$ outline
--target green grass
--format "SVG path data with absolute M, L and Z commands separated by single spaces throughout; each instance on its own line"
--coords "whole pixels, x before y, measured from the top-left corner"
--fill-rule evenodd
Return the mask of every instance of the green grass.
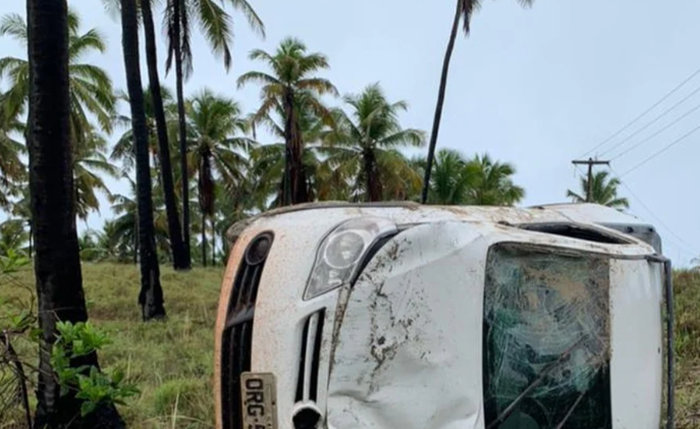
M 137 385 L 141 392 L 139 396 L 128 400 L 128 405 L 120 410 L 129 427 L 135 429 L 177 428 L 182 429 L 208 429 L 214 427 L 212 383 L 213 365 L 213 333 L 220 287 L 224 268 L 198 269 L 185 273 L 175 273 L 172 269 L 163 267 L 161 276 L 168 319 L 164 322 L 143 323 L 137 301 L 139 289 L 139 277 L 137 267 L 130 265 L 84 263 L 82 269 L 90 321 L 108 333 L 113 342 L 100 353 L 100 363 L 107 370 L 118 367 L 124 370 L 129 381 Z M 0 286 L 0 296 L 15 295 L 26 301 L 30 292 L 15 286 L 19 284 L 32 286 L 31 272 L 27 271 L 13 276 L 15 280 Z M 29 363 L 34 363 L 36 353 L 21 344 Z
M 212 390 L 214 326 L 223 268 L 198 269 L 185 273 L 176 273 L 171 269 L 163 268 L 161 279 L 164 290 L 168 318 L 166 322 L 143 323 L 137 302 L 139 279 L 137 267 L 118 265 L 86 265 L 83 270 L 89 316 L 93 322 L 110 333 L 114 343 L 106 348 L 101 355 L 101 362 L 107 368 L 119 366 L 126 372 L 128 379 L 139 387 L 141 395 L 120 411 L 131 428 L 137 429 L 168 428 L 172 427 L 198 429 L 214 427 L 214 419 Z
M 213 330 L 223 268 L 197 269 L 187 273 L 176 273 L 170 269 L 163 267 L 162 278 L 168 314 L 168 321 L 144 324 L 140 320 L 140 310 L 136 302 L 140 285 L 136 266 L 104 264 L 83 264 L 84 284 L 90 317 L 93 323 L 109 332 L 114 342 L 100 354 L 101 363 L 108 369 L 118 367 L 125 370 L 130 381 L 138 385 L 141 395 L 129 401 L 129 405 L 120 409 L 122 414 L 132 429 L 159 429 L 163 428 L 202 429 L 214 427 L 212 386 L 213 356 Z M 700 273 L 684 271 L 676 273 L 676 283 L 677 423 L 677 429 L 700 429 Z M 0 295 L 26 296 L 28 292 L 9 284 L 0 285 Z M 15 277 L 19 283 L 32 287 L 30 272 Z
M 676 416 L 678 429 L 700 429 L 700 272 L 681 271 L 676 273 L 674 281 L 675 299 L 675 312 L 676 328 L 675 349 L 677 358 L 676 371 Z

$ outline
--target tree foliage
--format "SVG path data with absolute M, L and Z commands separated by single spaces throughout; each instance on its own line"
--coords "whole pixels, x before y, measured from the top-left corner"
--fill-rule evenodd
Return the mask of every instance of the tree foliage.
M 624 209 L 629 208 L 629 202 L 627 198 L 619 197 L 618 191 L 621 181 L 617 178 L 611 177 L 608 171 L 600 171 L 593 175 L 590 189 L 591 191 L 590 202 L 586 197 L 589 187 L 589 182 L 587 177 L 582 177 L 580 183 L 581 189 L 580 194 L 571 190 L 567 190 L 567 197 L 578 203 L 587 202 L 595 203 L 618 209 Z

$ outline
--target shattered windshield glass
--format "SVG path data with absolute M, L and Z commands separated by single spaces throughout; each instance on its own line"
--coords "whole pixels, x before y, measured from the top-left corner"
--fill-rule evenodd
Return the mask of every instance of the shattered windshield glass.
M 585 254 L 567 253 L 524 245 L 505 244 L 492 247 L 487 260 L 484 308 L 484 397 L 487 429 L 608 429 L 612 428 L 611 413 L 609 361 L 609 261 L 605 258 Z

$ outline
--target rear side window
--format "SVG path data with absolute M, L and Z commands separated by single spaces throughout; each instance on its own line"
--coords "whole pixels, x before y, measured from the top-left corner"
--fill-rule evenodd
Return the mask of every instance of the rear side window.
M 612 429 L 609 361 L 610 337 L 609 284 L 609 260 L 597 256 L 558 252 L 533 246 L 506 244 L 493 247 L 489 252 L 486 270 L 484 309 L 483 364 L 486 427 L 490 429 Z

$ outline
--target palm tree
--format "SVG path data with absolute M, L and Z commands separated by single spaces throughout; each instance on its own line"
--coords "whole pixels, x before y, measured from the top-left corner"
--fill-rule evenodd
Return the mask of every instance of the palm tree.
M 9 214 L 15 218 L 24 222 L 28 227 L 28 255 L 31 259 L 33 255 L 33 239 L 32 216 L 32 210 L 30 200 L 30 190 L 26 182 L 21 183 L 21 188 L 16 195 L 17 198 L 11 203 Z
M 581 178 L 581 183 L 582 195 L 568 189 L 567 193 L 567 197 L 578 203 L 589 202 L 595 203 L 618 209 L 625 209 L 629 208 L 629 202 L 627 198 L 618 197 L 618 188 L 621 182 L 618 178 L 610 178 L 608 171 L 601 171 L 593 175 L 590 190 L 590 200 L 583 195 L 587 195 L 589 187 L 588 178 Z
M 515 167 L 508 163 L 494 162 L 486 153 L 482 156 L 476 156 L 465 164 L 467 179 L 470 184 L 468 188 L 467 197 L 467 203 L 473 205 L 506 206 L 511 206 L 516 204 L 522 200 L 525 196 L 525 192 L 523 188 L 514 184 L 511 178 L 516 172 Z
M 166 209 L 171 246 L 171 253 L 173 257 L 173 265 L 176 270 L 185 270 L 190 268 L 191 262 L 184 243 L 174 187 L 171 162 L 170 149 L 163 98 L 158 71 L 157 48 L 154 23 L 151 5 L 151 0 L 141 0 L 141 9 L 144 26 L 145 40 L 150 92 L 157 131 L 158 152 L 160 167 L 160 174 Z
M 140 69 L 137 8 L 135 0 L 121 0 L 122 43 L 127 83 L 135 148 L 138 207 L 139 243 L 141 286 L 139 301 L 142 308 L 142 316 L 144 321 L 162 318 L 166 315 L 163 303 L 163 293 L 160 281 L 159 263 L 156 249 L 154 225 L 151 174 L 149 164 L 149 144 L 146 117 L 144 109 L 143 88 L 141 80 Z
M 73 163 L 76 192 L 76 213 L 80 219 L 86 220 L 91 211 L 99 211 L 99 200 L 96 192 L 101 192 L 109 196 L 110 192 L 103 179 L 105 175 L 116 178 L 119 170 L 107 158 L 105 154 L 109 143 L 97 132 L 93 130 L 81 146 L 76 148 Z
M 247 0 L 222 0 L 218 3 L 214 0 L 166 0 L 165 10 L 168 40 L 168 55 L 165 68 L 169 71 L 174 60 L 175 65 L 178 114 L 178 131 L 180 155 L 180 175 L 184 178 L 190 177 L 187 168 L 187 132 L 184 90 L 184 82 L 189 76 L 193 68 L 193 55 L 190 43 L 191 23 L 198 22 L 213 52 L 223 59 L 226 70 L 230 69 L 232 58 L 230 46 L 233 39 L 232 17 L 224 8 L 226 3 L 242 13 L 253 30 L 258 32 L 264 37 L 264 26 L 261 20 Z M 181 183 L 183 207 L 183 238 L 187 260 L 190 261 L 190 225 L 189 186 L 186 180 Z
M 448 43 L 443 63 L 438 95 L 430 141 L 427 159 L 427 167 L 425 171 L 424 185 L 421 199 L 424 204 L 428 201 L 428 195 L 430 187 L 430 178 L 437 141 L 439 133 L 441 119 L 446 90 L 450 64 L 459 28 L 460 22 L 462 23 L 465 36 L 468 36 L 470 31 L 470 24 L 473 13 L 479 9 L 481 5 L 481 0 L 457 0 L 455 13 L 451 29 L 450 37 Z M 530 6 L 535 0 L 517 0 L 524 6 Z
M 114 250 L 114 255 L 123 261 L 130 258 L 134 263 L 138 263 L 139 229 L 137 195 L 137 185 L 131 178 L 124 177 L 130 186 L 130 195 L 114 194 L 109 196 L 112 210 L 117 217 L 108 222 L 109 226 L 105 226 L 105 235 L 110 243 L 110 248 Z M 163 202 L 154 198 L 155 213 L 154 226 L 156 244 L 158 249 L 165 251 L 170 247 L 169 243 L 167 219 L 162 206 Z
M 124 427 L 124 423 L 113 405 L 101 403 L 93 413 L 83 416 L 80 411 L 83 400 L 70 391 L 63 395 L 51 365 L 51 350 L 57 336 L 56 321 L 83 322 L 88 318 L 83 290 L 76 225 L 71 136 L 71 89 L 69 71 L 69 23 L 66 1 L 27 0 L 28 24 L 26 29 L 29 57 L 28 67 L 29 119 L 27 143 L 31 165 L 29 173 L 32 219 L 35 234 L 36 252 L 34 263 L 39 311 L 39 323 L 42 338 L 39 367 L 35 424 L 39 427 L 111 428 Z M 93 353 L 70 362 L 76 369 L 85 365 L 98 367 L 97 355 Z
M 135 167 L 135 158 L 133 132 L 131 128 L 131 118 L 125 115 L 117 116 L 117 121 L 127 128 L 114 145 L 110 154 L 111 161 L 118 161 L 122 163 L 124 173 L 130 173 Z M 143 97 L 144 101 L 144 109 L 146 116 L 149 139 L 149 150 L 154 166 L 160 171 L 158 134 L 155 117 L 155 109 L 153 99 L 150 89 L 145 89 Z M 166 87 L 161 87 L 160 90 L 166 113 L 166 124 L 169 131 L 177 121 L 176 112 L 176 106 L 171 91 Z M 117 97 L 128 104 L 130 101 L 128 95 L 120 92 Z M 170 145 L 170 149 L 178 149 L 169 138 Z M 175 115 L 172 114 L 174 110 Z
M 273 55 L 262 50 L 254 50 L 249 54 L 250 59 L 263 61 L 271 71 L 270 73 L 255 71 L 245 73 L 238 80 L 239 88 L 251 82 L 256 82 L 262 85 L 261 94 L 262 104 L 253 117 L 254 125 L 264 121 L 277 111 L 281 111 L 284 124 L 285 156 L 285 172 L 283 182 L 282 205 L 298 204 L 310 201 L 308 190 L 307 174 L 303 164 L 304 143 L 301 126 L 301 112 L 307 110 L 319 117 L 329 117 L 329 112 L 318 98 L 326 94 L 337 95 L 337 90 L 330 81 L 314 76 L 317 72 L 329 67 L 327 58 L 319 53 L 307 53 L 307 48 L 299 39 L 285 38 Z
M 170 168 L 163 163 L 167 158 L 167 163 L 171 164 L 172 157 L 170 149 L 177 150 L 172 144 L 175 140 L 171 140 L 167 136 L 170 127 L 176 119 L 172 114 L 174 103 L 171 92 L 166 87 L 159 87 L 161 105 L 165 108 L 164 112 L 166 141 L 171 146 L 164 154 L 161 146 L 162 136 L 158 121 L 157 105 L 152 87 L 144 91 L 144 108 L 146 116 L 149 139 L 149 151 L 156 169 L 154 177 L 160 177 L 159 188 L 162 192 L 166 204 L 165 209 L 168 220 L 168 228 L 170 236 L 180 240 L 180 245 L 172 244 L 170 248 L 165 250 L 172 255 L 173 266 L 177 270 L 183 270 L 189 268 L 189 261 L 185 254 L 184 243 L 182 243 L 182 233 L 176 201 L 177 195 L 171 167 L 168 174 L 164 171 Z M 132 129 L 127 129 L 114 146 L 110 156 L 113 161 L 120 161 L 124 167 L 124 173 L 130 172 L 135 164 L 134 140 Z M 168 204 L 169 194 L 168 187 L 172 189 L 175 214 L 177 217 L 175 226 L 171 218 L 174 213 L 168 212 Z M 125 94 L 121 94 L 119 98 L 129 103 L 129 97 Z M 130 122 L 130 118 L 120 116 L 119 120 L 124 123 Z M 166 183 L 169 178 L 170 184 Z M 178 260 L 178 251 L 180 255 Z
M 447 149 L 441 149 L 437 154 L 433 168 L 430 187 L 431 191 L 429 201 L 432 204 L 445 205 L 460 205 L 467 204 L 470 188 L 472 184 L 470 180 L 471 178 L 467 173 L 467 161 L 461 153 L 455 150 Z
M 333 166 L 326 162 L 328 148 L 323 147 L 321 139 L 330 131 L 329 123 L 332 123 L 332 112 L 320 117 L 312 110 L 305 100 L 314 97 L 306 92 L 300 92 L 298 96 L 299 104 L 298 115 L 299 129 L 303 145 L 301 157 L 306 180 L 305 186 L 309 200 L 345 200 L 349 199 L 348 174 L 342 167 Z M 279 142 L 257 147 L 251 151 L 251 176 L 255 184 L 253 194 L 258 202 L 262 196 L 273 196 L 271 208 L 283 205 L 285 169 L 286 165 L 285 152 L 285 127 L 278 122 L 284 122 L 284 108 L 280 103 L 276 103 L 274 109 L 264 116 L 257 118 L 253 115 L 253 132 L 255 136 L 256 126 L 263 125 Z
M 0 208 L 8 209 L 10 202 L 9 197 L 17 194 L 18 189 L 17 184 L 25 180 L 26 176 L 26 168 L 22 162 L 20 157 L 25 151 L 25 147 L 13 136 L 22 135 L 25 131 L 25 125 L 18 119 L 23 111 L 15 109 L 14 112 L 4 93 L 0 93 Z
M 204 89 L 187 102 L 187 106 L 191 144 L 192 148 L 189 152 L 189 164 L 192 170 L 197 172 L 198 194 L 199 205 L 201 213 L 202 263 L 206 266 L 207 228 L 206 223 L 208 219 L 214 223 L 216 186 L 216 182 L 222 183 L 229 192 L 234 192 L 241 182 L 246 170 L 247 160 L 244 155 L 256 144 L 250 138 L 234 136 L 238 134 L 245 134 L 249 127 L 248 121 L 242 117 L 240 106 L 234 100 L 216 95 L 208 89 Z
M 8 219 L 0 224 L 0 255 L 4 255 L 11 251 L 24 251 L 27 249 L 29 241 L 29 236 L 25 229 L 25 219 Z
M 100 149 L 93 146 L 100 139 L 89 119 L 89 115 L 97 119 L 100 129 L 105 132 L 111 132 L 115 114 L 115 97 L 113 93 L 111 80 L 104 70 L 92 64 L 80 62 L 83 57 L 92 52 L 106 53 L 106 44 L 101 33 L 95 29 L 80 34 L 80 19 L 75 11 L 68 10 L 69 49 L 70 121 L 75 161 L 75 180 L 78 206 L 77 213 L 81 218 L 85 218 L 90 210 L 98 210 L 98 200 L 95 194 L 95 189 L 107 191 L 102 179 L 89 170 L 88 166 L 102 173 L 112 173 L 113 169 L 99 152 L 106 146 L 105 142 Z M 3 128 L 19 136 L 25 132 L 23 124 L 17 119 L 22 115 L 29 98 L 29 64 L 27 60 L 13 57 L 0 58 L 0 77 L 9 77 L 9 89 L 2 97 L 0 104 L 0 115 L 3 119 Z M 7 187 L 7 181 L 1 179 L 5 174 L 17 176 L 22 165 L 12 154 L 19 154 L 21 145 L 6 132 L 0 132 L 0 178 L 0 186 Z M 10 14 L 3 17 L 0 23 L 0 35 L 8 35 L 26 45 L 28 38 L 27 25 L 23 17 L 17 14 Z
M 416 129 L 402 129 L 397 114 L 408 109 L 408 105 L 405 101 L 389 102 L 378 83 L 366 87 L 360 95 L 348 95 L 343 99 L 351 108 L 350 116 L 339 110 L 335 112 L 336 128 L 325 135 L 326 142 L 332 149 L 329 161 L 339 166 L 343 165 L 354 173 L 356 184 L 362 184 L 366 192 L 366 200 L 372 202 L 384 199 L 383 178 L 403 170 L 409 171 L 406 158 L 397 151 L 391 150 L 406 147 L 421 147 L 425 139 L 424 132 Z
M 429 203 L 439 205 L 474 205 L 511 206 L 521 201 L 525 195 L 524 189 L 514 184 L 511 177 L 515 174 L 515 167 L 508 163 L 494 162 L 487 154 L 469 159 L 465 158 L 463 154 L 455 150 L 447 149 L 441 149 L 436 156 L 431 177 Z M 423 171 L 425 167 L 425 160 L 417 159 L 414 164 L 418 170 Z
M 379 158 L 379 167 L 380 175 L 383 191 L 383 200 L 400 201 L 418 201 L 422 186 L 423 177 L 419 174 L 412 163 L 411 159 L 397 149 L 389 149 L 383 156 Z
M 92 129 L 88 115 L 95 117 L 101 130 L 107 133 L 111 132 L 115 113 L 115 98 L 112 87 L 112 82 L 105 70 L 93 64 L 80 61 L 87 55 L 94 52 L 105 53 L 107 48 L 103 35 L 96 29 L 91 29 L 84 33 L 80 33 L 81 21 L 75 10 L 69 10 L 68 20 L 69 38 L 69 57 L 70 113 L 71 136 L 79 145 Z M 27 60 L 14 57 L 5 57 L 0 59 L 0 78 L 9 77 L 9 89 L 5 96 L 12 109 L 16 109 L 26 104 L 29 96 L 29 64 Z M 0 36 L 10 36 L 26 46 L 28 36 L 27 26 L 24 18 L 17 14 L 7 14 L 0 22 Z

